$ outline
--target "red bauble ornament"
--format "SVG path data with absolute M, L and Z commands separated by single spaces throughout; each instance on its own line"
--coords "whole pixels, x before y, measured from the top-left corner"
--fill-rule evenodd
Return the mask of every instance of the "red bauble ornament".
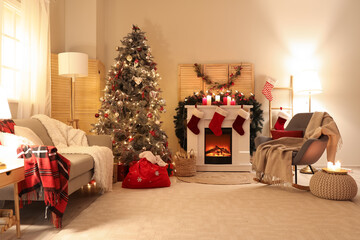
M 138 50 L 136 51 L 142 51 L 142 48 L 140 47 L 136 49 Z
M 137 59 L 133 62 L 138 63 L 140 61 Z
M 106 114 L 105 112 L 104 117 L 107 118 L 108 116 L 107 112 Z
M 129 138 L 129 143 L 133 141 L 135 139 L 133 138 Z
M 114 140 L 113 139 L 112 144 L 115 144 L 117 142 Z
M 232 72 L 230 75 L 230 77 L 233 77 L 234 76 Z
M 99 116 L 98 112 L 97 114 L 96 112 L 95 117 L 98 118 Z
M 155 131 L 151 130 L 150 133 L 152 136 L 155 136 Z
M 231 85 L 234 86 L 234 82 L 231 82 Z
M 162 111 L 164 110 L 164 107 L 162 105 L 159 110 Z
M 152 113 L 148 113 L 147 116 L 148 118 L 152 118 L 153 114 L 152 116 Z

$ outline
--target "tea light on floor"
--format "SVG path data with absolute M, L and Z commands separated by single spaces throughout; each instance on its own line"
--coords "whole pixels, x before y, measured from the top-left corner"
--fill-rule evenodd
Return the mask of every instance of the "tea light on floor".
M 211 95 L 208 95 L 207 98 L 207 105 L 211 105 Z

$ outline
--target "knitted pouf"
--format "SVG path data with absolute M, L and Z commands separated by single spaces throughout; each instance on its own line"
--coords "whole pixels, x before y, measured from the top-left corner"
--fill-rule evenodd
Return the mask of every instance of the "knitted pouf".
M 310 181 L 310 190 L 312 194 L 318 197 L 326 199 L 335 200 L 350 200 L 356 196 L 358 190 L 357 185 L 354 179 L 350 175 L 346 174 L 328 173 L 323 170 L 314 174 Z

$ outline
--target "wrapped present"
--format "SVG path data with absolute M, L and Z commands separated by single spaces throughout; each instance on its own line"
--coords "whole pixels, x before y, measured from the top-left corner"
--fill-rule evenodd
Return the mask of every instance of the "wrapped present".
M 122 182 L 126 176 L 128 172 L 129 169 L 128 166 L 120 162 L 119 162 L 117 166 L 117 181 Z

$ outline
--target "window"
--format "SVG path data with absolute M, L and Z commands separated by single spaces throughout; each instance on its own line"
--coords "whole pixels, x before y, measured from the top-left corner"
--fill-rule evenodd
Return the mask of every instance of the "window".
M 20 38 L 20 3 L 16 0 L 4 0 L 4 4 L 2 9 L 2 13 L 1 44 L 0 77 L 0 86 L 6 90 L 9 99 L 13 100 L 17 100 L 19 98 L 16 94 L 16 85 L 20 78 L 21 54 L 19 36 Z

